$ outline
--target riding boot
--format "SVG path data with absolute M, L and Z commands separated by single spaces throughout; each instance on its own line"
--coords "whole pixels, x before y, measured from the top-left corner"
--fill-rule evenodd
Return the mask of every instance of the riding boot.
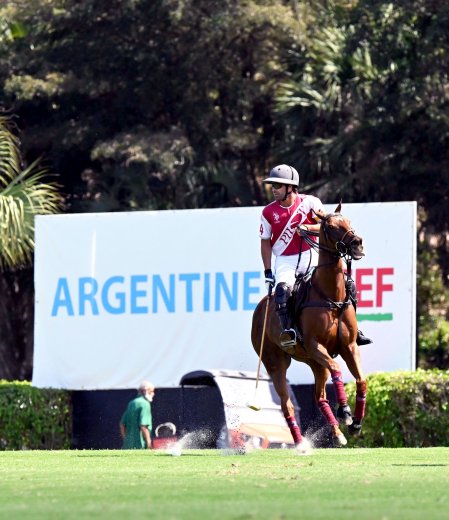
M 353 305 L 355 310 L 357 309 L 357 302 L 358 304 L 357 293 L 355 283 L 352 279 L 348 279 L 346 283 L 346 289 L 349 295 L 349 297 Z M 360 346 L 365 345 L 373 343 L 371 339 L 367 337 L 359 330 L 358 331 L 356 343 Z
M 356 341 L 359 346 L 366 345 L 373 343 L 373 341 L 369 338 L 364 335 L 362 331 L 358 330 L 357 339 Z
M 282 329 L 282 331 L 279 338 L 281 347 L 291 347 L 296 345 L 297 339 L 295 330 L 291 326 L 287 303 L 291 293 L 291 288 L 285 283 L 281 282 L 276 286 L 275 293 L 276 311 L 278 315 Z

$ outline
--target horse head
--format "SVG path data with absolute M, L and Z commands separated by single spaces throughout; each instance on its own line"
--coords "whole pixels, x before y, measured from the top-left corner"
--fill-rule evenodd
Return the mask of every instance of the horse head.
M 341 213 L 341 201 L 333 212 L 325 215 L 316 212 L 317 217 L 321 220 L 320 247 L 332 253 L 339 258 L 344 257 L 350 257 L 355 260 L 359 260 L 364 256 L 363 239 L 355 233 L 348 218 L 344 217 Z

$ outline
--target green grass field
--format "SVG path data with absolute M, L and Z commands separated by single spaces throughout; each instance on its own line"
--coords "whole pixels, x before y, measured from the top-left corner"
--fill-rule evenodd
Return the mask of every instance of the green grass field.
M 0 452 L 0 518 L 11 519 L 139 518 L 164 519 L 335 519 L 424 520 L 449 518 L 449 448 L 405 449 L 317 449 L 307 456 L 296 455 L 293 450 L 258 450 L 246 455 L 226 455 L 220 450 L 185 450 L 181 456 L 170 456 L 164 451 L 52 451 Z

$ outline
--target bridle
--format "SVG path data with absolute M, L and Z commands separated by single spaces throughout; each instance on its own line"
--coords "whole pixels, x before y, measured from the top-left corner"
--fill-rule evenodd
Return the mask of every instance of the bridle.
M 312 237 L 319 237 L 319 233 L 306 230 L 307 229 L 299 228 L 301 238 L 313 249 L 318 252 L 319 250 L 326 251 L 337 259 L 344 258 L 347 262 L 353 258 L 353 244 L 358 238 L 352 228 L 348 229 L 335 243 L 334 248 L 331 248 L 326 245 L 317 243 Z M 320 224 L 327 242 L 332 242 L 332 239 L 328 224 L 329 220 L 333 217 L 339 216 L 339 214 L 333 213 L 324 216 Z
M 339 315 L 338 324 L 338 330 L 340 335 L 341 319 L 342 314 L 347 307 L 353 303 L 348 292 L 347 285 L 349 280 L 351 280 L 352 260 L 355 258 L 353 244 L 359 238 L 351 227 L 342 236 L 335 240 L 333 248 L 321 243 L 317 243 L 312 237 L 319 237 L 320 233 L 310 231 L 299 227 L 299 232 L 302 239 L 312 248 L 316 251 L 327 251 L 334 259 L 327 264 L 318 265 L 315 270 L 343 259 L 347 265 L 345 276 L 347 281 L 345 284 L 346 292 L 344 301 L 334 301 L 326 296 L 317 286 L 313 286 L 324 301 L 313 302 L 308 302 L 301 307 L 322 307 L 332 309 L 337 309 Z M 321 229 L 328 243 L 334 242 L 329 227 L 329 220 L 333 217 L 341 217 L 340 213 L 331 213 L 321 218 Z M 314 270 L 310 279 L 311 287 L 312 285 L 312 279 L 315 272 Z
M 311 248 L 318 252 L 321 250 L 329 253 L 333 258 L 333 262 L 337 262 L 342 258 L 346 264 L 346 276 L 347 280 L 351 280 L 352 270 L 352 261 L 354 258 L 354 253 L 353 244 L 358 238 L 355 232 L 352 228 L 348 229 L 342 236 L 335 240 L 333 248 L 323 244 L 318 243 L 311 237 L 319 237 L 319 233 L 306 230 L 299 227 L 301 236 Z M 334 217 L 341 217 L 340 213 L 331 213 L 321 218 L 321 228 L 326 239 L 326 241 L 332 243 L 333 239 L 329 227 L 329 220 Z M 333 306 L 340 308 L 341 305 L 347 304 L 349 300 L 348 295 L 346 295 L 345 301 L 340 303 L 332 302 Z M 316 267 L 323 267 L 329 264 L 322 264 Z

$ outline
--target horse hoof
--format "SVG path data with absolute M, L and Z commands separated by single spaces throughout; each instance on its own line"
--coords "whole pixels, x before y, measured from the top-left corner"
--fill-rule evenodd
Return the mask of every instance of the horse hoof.
M 349 405 L 344 405 L 343 407 L 341 404 L 337 410 L 336 416 L 340 424 L 345 424 L 343 425 L 349 426 L 353 424 L 353 419 L 351 411 Z
M 333 438 L 333 441 L 334 447 L 342 447 L 347 445 L 348 443 L 347 439 L 346 438 L 343 433 L 340 433 Z
M 359 436 L 361 432 L 362 428 L 362 424 L 361 421 L 354 420 L 352 424 L 348 426 L 348 433 L 352 436 Z

